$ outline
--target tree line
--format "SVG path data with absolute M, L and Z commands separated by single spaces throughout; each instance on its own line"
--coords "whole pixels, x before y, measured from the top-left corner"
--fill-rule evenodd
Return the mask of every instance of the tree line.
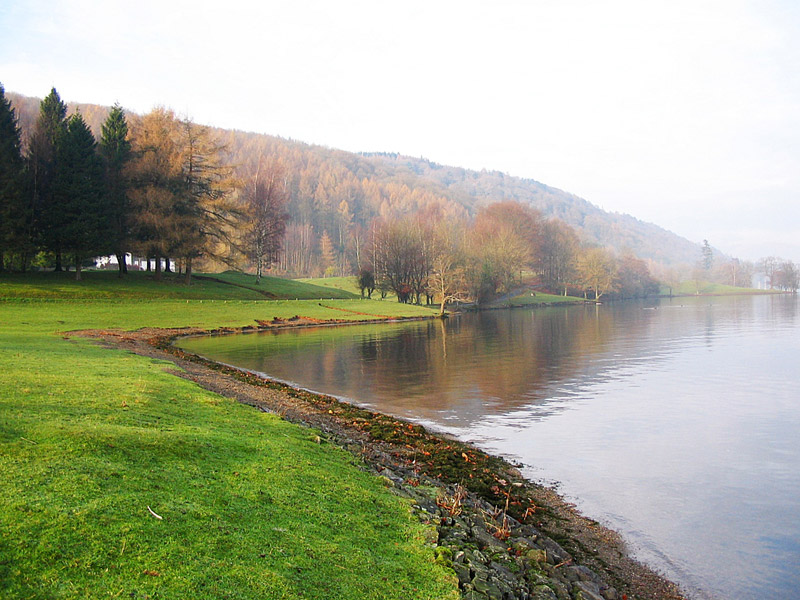
M 351 238 L 351 257 L 363 295 L 371 296 L 376 289 L 383 296 L 392 291 L 401 302 L 440 302 L 442 313 L 447 302 L 460 301 L 488 302 L 504 295 L 515 295 L 522 289 L 537 288 L 566 294 L 577 293 L 596 299 L 608 294 L 624 297 L 641 297 L 659 292 L 659 284 L 650 274 L 646 263 L 629 253 L 619 257 L 608 249 L 582 244 L 573 229 L 556 219 L 546 220 L 536 209 L 515 201 L 502 201 L 480 209 L 475 219 L 453 219 L 444 217 L 435 211 L 428 211 L 402 218 L 376 219 L 369 230 L 356 232 Z
M 100 255 L 116 255 L 120 276 L 127 272 L 126 253 L 134 253 L 152 260 L 156 277 L 160 279 L 162 266 L 169 269 L 172 257 L 190 282 L 194 261 L 212 258 L 230 264 L 246 260 L 258 265 L 259 275 L 264 265 L 275 260 L 285 230 L 287 196 L 279 165 L 267 160 L 259 161 L 259 169 L 247 179 L 238 178 L 225 156 L 225 147 L 211 129 L 175 115 L 172 111 L 160 107 L 130 123 L 122 107 L 114 105 L 103 124 L 98 142 L 79 111 L 67 118 L 67 107 L 54 88 L 40 103 L 39 112 L 23 152 L 21 131 L 13 108 L 0 84 L 0 269 L 27 270 L 36 265 L 51 265 L 57 272 L 74 265 L 77 280 L 85 260 Z
M 129 115 L 120 107 L 90 113 L 101 134 L 96 141 L 80 110 L 67 118 L 67 108 L 54 88 L 39 104 L 37 117 L 26 116 L 29 131 L 21 132 L 15 111 L 0 85 L 0 128 L 2 135 L 0 174 L 0 269 L 26 270 L 32 266 L 49 266 L 59 271 L 74 263 L 78 278 L 84 259 L 98 255 L 116 255 L 121 275 L 126 271 L 125 253 L 146 257 L 157 277 L 173 263 L 189 279 L 196 266 L 210 271 L 226 266 L 253 271 L 259 279 L 264 272 L 292 276 L 357 275 L 365 293 L 393 293 L 404 302 L 469 300 L 483 302 L 514 291 L 523 283 L 560 293 L 580 294 L 589 297 L 641 297 L 659 292 L 653 272 L 666 284 L 683 279 L 732 280 L 733 285 L 749 286 L 754 266 L 735 259 L 717 264 L 707 252 L 693 271 L 668 269 L 634 255 L 587 243 L 576 229 L 555 218 L 547 218 L 527 202 L 508 200 L 475 208 L 474 215 L 435 186 L 427 187 L 404 177 L 388 177 L 355 155 L 326 148 L 314 153 L 304 144 L 202 126 L 160 107 L 143 116 Z M 776 259 L 766 264 L 770 285 L 790 290 L 794 265 Z

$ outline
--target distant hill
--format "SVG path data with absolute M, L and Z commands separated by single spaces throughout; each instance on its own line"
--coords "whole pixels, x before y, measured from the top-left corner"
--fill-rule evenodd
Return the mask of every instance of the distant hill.
M 644 222 L 626 214 L 610 213 L 577 196 L 533 180 L 511 176 L 498 171 L 479 171 L 440 165 L 427 160 L 390 153 L 352 153 L 263 134 L 217 129 L 218 133 L 228 145 L 231 161 L 245 169 L 254 164 L 260 156 L 278 155 L 287 167 L 291 197 L 289 212 L 294 223 L 310 225 L 319 237 L 326 230 L 335 243 L 344 248 L 349 227 L 355 224 L 367 224 L 374 217 L 408 213 L 420 210 L 435 210 L 447 215 L 473 215 L 482 207 L 496 201 L 511 199 L 532 205 L 549 218 L 556 217 L 576 228 L 587 241 L 619 250 L 629 250 L 638 256 L 667 265 L 694 264 L 700 256 L 700 246 L 656 225 Z M 31 131 L 37 115 L 40 99 L 6 92 L 17 111 L 24 138 Z M 70 113 L 78 109 L 98 137 L 109 109 L 98 105 L 69 103 Z

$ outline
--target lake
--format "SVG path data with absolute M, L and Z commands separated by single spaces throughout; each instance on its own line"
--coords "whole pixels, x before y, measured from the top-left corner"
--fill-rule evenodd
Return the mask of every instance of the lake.
M 585 514 L 620 532 L 636 556 L 684 587 L 695 598 L 800 598 L 800 305 L 796 297 L 783 295 L 679 299 L 584 306 L 508 310 L 466 314 L 448 320 L 314 328 L 182 340 L 180 346 L 215 360 L 258 371 L 297 386 L 330 394 L 445 431 L 522 465 L 526 477 L 553 485 Z

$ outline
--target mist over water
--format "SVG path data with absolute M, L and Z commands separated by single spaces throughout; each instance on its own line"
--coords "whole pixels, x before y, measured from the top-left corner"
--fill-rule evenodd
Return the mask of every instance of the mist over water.
M 502 311 L 465 315 L 445 321 L 323 328 L 185 340 L 181 346 L 209 357 L 254 370 L 444 430 L 521 463 L 526 476 L 554 484 L 586 514 L 621 532 L 637 555 L 699 598 L 794 598 L 800 586 L 800 398 L 797 373 L 800 360 L 800 305 L 794 296 L 730 298 L 696 298 L 599 306 Z

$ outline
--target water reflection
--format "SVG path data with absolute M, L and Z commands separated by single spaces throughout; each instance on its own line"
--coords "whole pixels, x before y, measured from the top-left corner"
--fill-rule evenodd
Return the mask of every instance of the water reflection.
M 785 296 L 674 300 L 657 303 L 489 312 L 441 321 L 325 328 L 187 340 L 185 346 L 192 351 L 436 426 L 524 463 L 529 477 L 561 481 L 561 489 L 593 517 L 604 520 L 624 534 L 641 557 L 706 598 L 792 597 L 800 586 L 800 547 L 791 541 L 800 539 L 800 440 L 800 411 L 796 386 L 800 336 L 797 298 Z

